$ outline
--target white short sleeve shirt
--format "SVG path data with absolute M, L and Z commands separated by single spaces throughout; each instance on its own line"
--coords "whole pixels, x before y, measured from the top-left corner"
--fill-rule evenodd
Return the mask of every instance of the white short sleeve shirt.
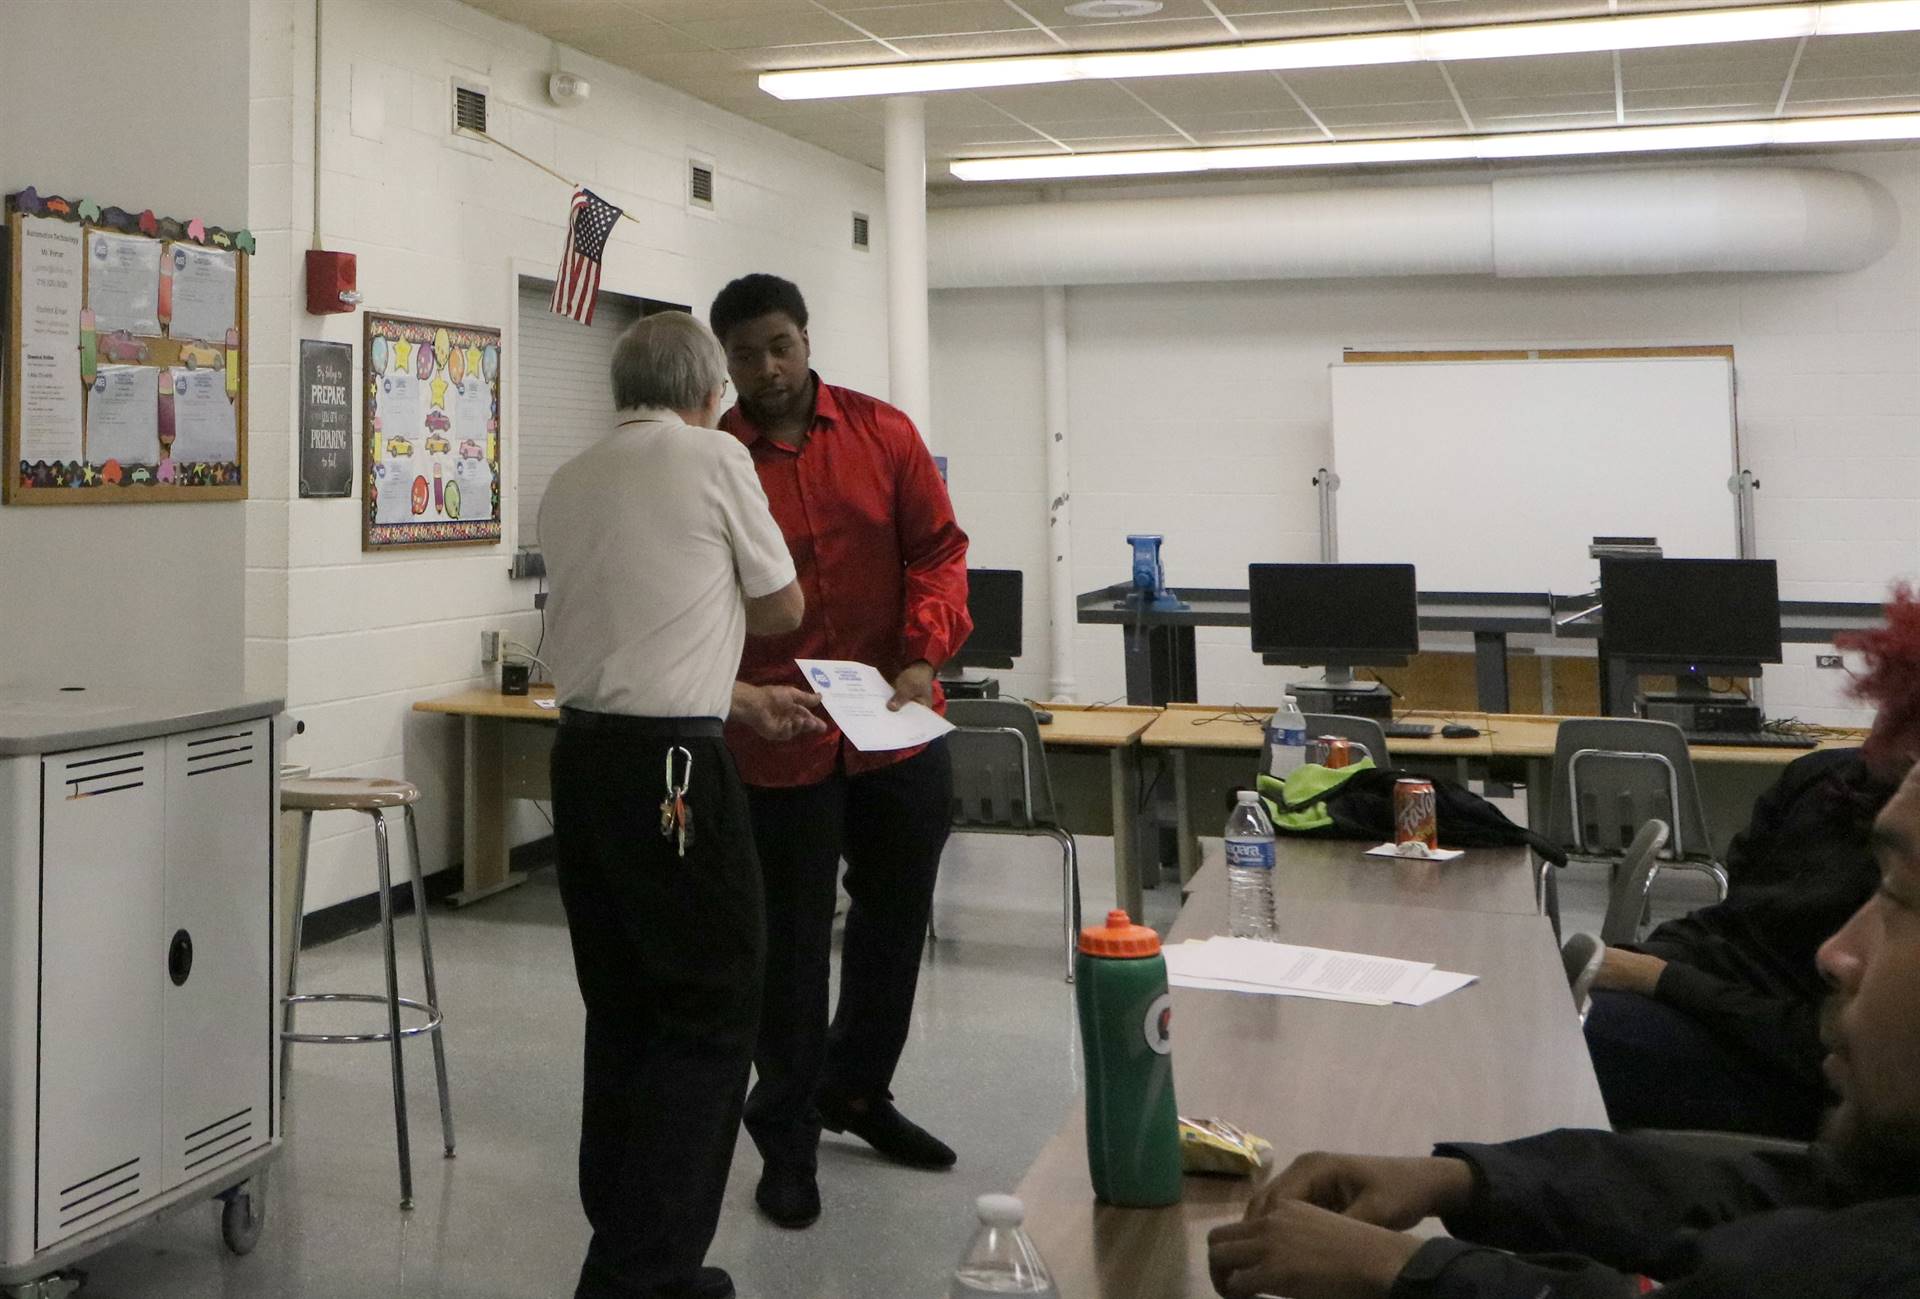
M 727 432 L 688 425 L 671 411 L 622 411 L 611 435 L 563 465 L 550 480 L 539 513 L 539 538 L 550 582 L 546 655 L 561 704 L 587 710 L 653 717 L 727 717 L 745 635 L 744 600 L 771 595 L 795 580 L 795 568 L 745 446 Z

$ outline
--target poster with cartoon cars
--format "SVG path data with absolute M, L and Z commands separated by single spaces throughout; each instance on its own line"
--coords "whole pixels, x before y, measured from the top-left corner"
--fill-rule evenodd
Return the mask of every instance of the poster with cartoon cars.
M 364 549 L 498 543 L 502 536 L 500 474 L 502 436 L 500 395 L 501 335 L 497 329 L 369 313 L 365 318 L 364 377 Z

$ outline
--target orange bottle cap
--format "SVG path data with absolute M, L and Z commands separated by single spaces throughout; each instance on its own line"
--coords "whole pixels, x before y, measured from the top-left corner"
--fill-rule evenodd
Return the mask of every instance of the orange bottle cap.
M 1091 956 L 1127 959 L 1136 959 L 1157 955 L 1161 949 L 1160 937 L 1153 929 L 1133 923 L 1127 912 L 1119 908 L 1109 911 L 1105 926 L 1095 926 L 1081 929 L 1077 950 Z

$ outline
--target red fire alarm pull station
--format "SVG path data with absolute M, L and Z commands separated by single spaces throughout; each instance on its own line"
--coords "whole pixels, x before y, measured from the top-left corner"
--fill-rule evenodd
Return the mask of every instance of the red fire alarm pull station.
M 356 287 L 357 282 L 356 257 L 351 253 L 316 250 L 306 252 L 307 310 L 314 315 L 349 313 L 356 309 L 361 299 Z

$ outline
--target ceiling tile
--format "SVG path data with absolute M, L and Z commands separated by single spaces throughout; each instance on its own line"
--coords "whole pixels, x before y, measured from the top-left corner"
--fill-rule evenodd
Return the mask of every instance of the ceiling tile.
M 940 5 L 835 6 L 835 11 L 850 22 L 880 38 L 992 33 L 1007 31 L 1033 31 L 1035 26 L 1002 0 L 950 0 Z
M 1898 111 L 1911 111 L 1914 102 L 1920 99 L 1920 70 L 1903 75 L 1838 78 L 1796 78 L 1787 102 L 1789 112 L 1809 111 L 1863 113 Z
M 757 71 L 813 67 L 859 65 L 901 61 L 883 45 L 861 38 L 820 44 L 807 44 L 731 51 L 743 64 Z
M 1231 39 L 1231 33 L 1225 25 L 1210 16 L 1201 18 L 1161 19 L 1132 22 L 1111 22 L 1052 27 L 1068 48 L 1081 50 L 1159 48 L 1180 45 L 1221 43 Z
M 1209 76 L 1166 77 L 1129 82 L 1134 93 L 1160 111 L 1176 116 L 1196 112 L 1249 111 L 1283 107 L 1298 112 L 1298 104 L 1278 77 L 1266 72 L 1249 72 Z
M 1237 13 L 1227 10 L 1223 1 L 1222 10 L 1242 38 L 1254 40 L 1283 39 L 1408 28 L 1412 25 L 1404 4 L 1376 3 L 1350 8 L 1335 9 L 1323 7 L 1294 11 L 1249 12 Z M 1272 0 L 1260 0 L 1270 5 Z
M 981 98 L 1023 120 L 1038 122 L 1042 118 L 1053 121 L 1098 120 L 1104 117 L 1140 114 L 1140 103 L 1110 80 L 1046 86 L 996 88 L 979 92 Z
M 1463 98 L 1494 96 L 1604 91 L 1611 96 L 1614 83 L 1614 65 L 1611 53 L 1590 53 L 1518 59 L 1497 59 L 1448 62 L 1445 67 Z
M 1487 99 L 1467 98 L 1466 103 L 1475 123 L 1483 128 L 1497 125 L 1506 130 L 1505 123 L 1519 119 L 1534 120 L 1576 116 L 1602 116 L 1611 121 L 1615 113 L 1615 99 L 1612 91 L 1601 94 L 1571 94 L 1563 96 L 1522 96 Z
M 764 16 L 673 21 L 673 26 L 717 49 L 753 49 L 832 42 L 860 38 L 860 34 L 846 23 L 826 12 L 809 8 L 768 14 Z
M 1022 31 L 902 38 L 890 40 L 904 55 L 916 59 L 939 59 L 1010 56 L 1059 52 L 1060 46 L 1043 31 L 1035 28 Z
M 1429 64 L 1408 64 L 1392 66 L 1330 69 L 1303 69 L 1286 72 L 1286 81 L 1316 112 L 1324 106 L 1372 105 L 1415 100 L 1451 101 L 1451 94 L 1437 65 Z
M 1607 14 L 1608 8 L 1604 0 L 1416 0 L 1416 7 L 1423 24 L 1430 26 L 1452 26 L 1599 16 Z
M 1809 41 L 1799 66 L 1798 75 L 1815 78 L 1875 75 L 1902 75 L 1920 71 L 1920 32 L 1863 36 L 1823 37 Z

